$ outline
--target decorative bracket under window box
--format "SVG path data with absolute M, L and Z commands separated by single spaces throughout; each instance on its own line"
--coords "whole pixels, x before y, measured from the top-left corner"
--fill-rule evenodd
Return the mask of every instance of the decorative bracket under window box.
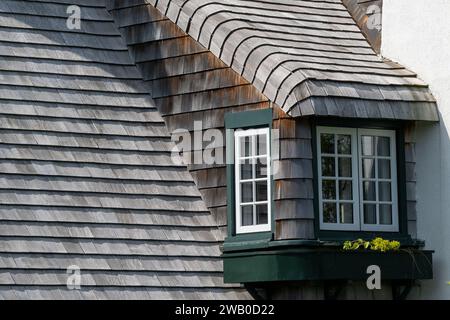
M 371 274 L 367 274 L 367 268 L 372 265 L 380 266 L 382 280 L 416 280 L 433 278 L 432 257 L 432 251 L 413 249 L 402 249 L 398 251 L 387 252 L 363 251 L 344 251 L 340 249 L 316 248 L 301 248 L 297 249 L 270 250 L 224 253 L 224 277 L 225 283 L 248 283 L 317 280 L 356 280 L 366 281 Z

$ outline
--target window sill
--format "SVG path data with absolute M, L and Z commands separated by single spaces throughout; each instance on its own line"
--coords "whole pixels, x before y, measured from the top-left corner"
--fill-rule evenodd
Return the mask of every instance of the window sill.
M 378 265 L 382 271 L 382 280 L 401 280 L 432 279 L 433 275 L 432 268 L 432 251 L 416 250 L 401 250 L 397 252 L 347 251 L 334 247 L 326 247 L 322 245 L 314 247 L 270 248 L 259 250 L 235 252 L 227 252 L 223 253 L 224 265 L 224 278 L 226 283 L 247 283 L 293 281 L 314 280 L 366 280 L 368 276 L 366 271 L 369 265 Z
M 267 248 L 269 244 L 273 238 L 273 232 L 261 232 L 259 233 L 252 233 L 240 234 L 229 237 L 226 238 L 222 247 L 222 252 L 229 252 L 250 250 L 254 250 Z
M 416 239 L 414 239 L 408 234 L 397 232 L 374 232 L 352 231 L 348 231 L 344 232 L 340 231 L 324 231 L 322 230 L 318 232 L 318 238 L 324 243 L 336 243 L 340 245 L 349 240 L 354 240 L 358 239 L 371 240 L 377 237 L 380 237 L 387 240 L 395 240 L 400 242 L 403 247 L 414 247 L 418 248 L 424 246 L 424 241 Z
M 226 238 L 222 247 L 222 252 L 225 253 L 242 252 L 260 250 L 267 250 L 297 248 L 326 248 L 341 249 L 345 241 L 350 240 L 354 240 L 361 238 L 368 240 L 373 240 L 376 236 L 372 235 L 366 237 L 360 234 L 354 236 L 338 237 L 329 237 L 316 240 L 273 240 L 273 235 L 270 231 L 264 233 L 242 234 Z M 385 239 L 400 241 L 402 248 L 409 248 L 416 249 L 423 248 L 425 244 L 422 240 L 413 239 L 409 236 L 404 237 L 397 234 L 396 236 L 392 235 L 391 237 L 382 235 L 378 235 Z

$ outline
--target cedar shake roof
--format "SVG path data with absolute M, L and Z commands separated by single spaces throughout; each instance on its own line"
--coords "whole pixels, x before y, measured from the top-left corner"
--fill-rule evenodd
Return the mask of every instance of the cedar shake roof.
M 289 116 L 330 115 L 366 118 L 438 120 L 435 102 L 426 85 L 411 72 L 396 63 L 381 60 L 370 47 L 340 0 L 219 1 L 189 0 L 0 0 L 0 299 L 234 299 L 251 298 L 241 286 L 224 284 L 220 246 L 225 235 L 226 215 L 226 165 L 177 165 L 172 161 L 170 131 L 179 128 L 192 130 L 193 120 L 201 120 L 207 128 L 223 129 L 224 113 L 274 107 L 274 128 L 281 129 L 281 169 L 275 181 L 287 179 L 286 183 L 276 185 L 274 198 L 280 239 L 287 235 L 305 239 L 313 238 L 311 144 L 307 127 Z M 82 12 L 81 30 L 69 30 L 66 25 L 68 5 L 80 5 Z M 73 265 L 80 266 L 82 277 L 81 290 L 68 291 L 66 269 Z M 301 179 L 308 180 L 308 187 L 302 187 Z M 304 225 L 291 223 L 295 217 Z
M 341 0 L 285 0 L 281 1 L 259 0 L 164 0 L 144 0 L 156 8 L 188 34 L 257 88 L 261 92 L 291 116 L 321 115 L 366 118 L 438 121 L 438 116 L 435 101 L 427 86 L 417 75 L 398 64 L 379 57 L 371 47 Z M 111 0 L 111 4 L 130 3 Z M 130 1 L 139 5 L 144 1 Z
M 206 207 L 186 167 L 174 164 L 171 158 L 172 143 L 164 122 L 154 104 L 103 1 L 74 0 L 22 1 L 0 0 L 0 299 L 225 299 L 250 298 L 243 288 L 224 284 L 219 246 L 224 234 Z M 82 30 L 68 30 L 66 25 L 68 3 L 82 6 Z M 81 290 L 68 291 L 66 269 L 72 265 L 80 266 L 82 275 Z

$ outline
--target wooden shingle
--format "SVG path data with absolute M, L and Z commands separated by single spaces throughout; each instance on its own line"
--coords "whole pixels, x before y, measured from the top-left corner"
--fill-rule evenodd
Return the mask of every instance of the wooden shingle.
M 0 6 L 0 299 L 204 299 L 249 298 L 248 292 L 237 286 L 224 284 L 219 250 L 224 231 L 205 205 L 200 193 L 186 167 L 173 160 L 171 152 L 174 146 L 163 119 L 150 95 L 150 90 L 130 56 L 127 45 L 119 30 L 127 28 L 130 43 L 163 37 L 177 27 L 158 26 L 149 34 L 141 31 L 163 16 L 156 11 L 152 17 L 134 7 L 127 9 L 127 16 L 113 17 L 107 10 L 105 1 L 71 0 L 37 0 L 29 1 L 3 0 Z M 70 30 L 66 27 L 67 7 L 74 4 L 80 5 L 82 14 L 82 29 Z M 80 266 L 82 275 L 81 290 L 68 290 L 66 268 L 72 265 Z M 187 72 L 205 71 L 199 58 L 192 60 L 180 58 L 177 65 Z M 154 70 L 153 80 L 168 74 L 145 56 L 146 69 Z M 124 5 L 134 6 L 138 1 L 116 1 Z M 134 26 L 135 20 L 143 26 Z
M 378 57 L 353 19 L 343 2 L 285 1 L 276 3 L 268 1 L 240 1 L 236 0 L 224 1 L 169 1 L 148 1 L 170 20 L 251 83 L 261 92 L 292 116 L 313 115 L 323 115 L 365 118 L 367 114 L 362 106 L 367 102 L 375 107 L 370 110 L 384 108 L 385 103 L 410 102 L 417 104 L 424 112 L 416 112 L 415 108 L 407 109 L 400 113 L 379 112 L 375 118 L 438 121 L 438 115 L 434 100 L 426 84 L 417 78 L 414 73 L 399 65 Z M 351 104 L 353 111 L 340 112 L 333 108 L 320 110 L 320 105 L 313 99 L 309 102 L 302 102 L 305 99 L 318 97 L 314 93 L 305 91 L 299 95 L 297 88 L 312 81 L 321 81 L 328 89 L 320 96 L 335 98 L 351 98 L 356 101 Z M 354 1 L 344 1 L 354 16 L 362 19 L 365 13 L 356 11 L 361 8 L 355 6 Z M 349 88 L 353 88 L 362 95 L 360 97 L 348 96 Z M 384 91 L 394 91 L 397 95 L 383 96 Z M 305 104 L 310 104 L 309 110 L 305 111 Z M 346 90 L 338 90 L 342 85 Z

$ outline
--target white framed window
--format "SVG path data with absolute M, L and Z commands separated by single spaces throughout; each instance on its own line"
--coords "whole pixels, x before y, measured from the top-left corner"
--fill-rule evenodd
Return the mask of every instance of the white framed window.
M 398 211 L 397 180 L 397 168 L 395 130 L 383 130 L 331 127 L 317 127 L 318 189 L 320 226 L 320 230 L 366 231 L 399 232 Z
M 252 129 L 241 131 L 235 131 L 235 176 L 236 234 L 271 231 L 271 169 L 270 146 L 270 128 L 262 128 L 260 129 Z
M 358 129 L 360 171 L 359 175 L 360 179 L 361 198 L 360 205 L 363 218 L 361 225 L 361 230 L 366 231 L 398 231 L 398 203 L 397 180 L 397 171 L 396 150 L 395 131 L 381 130 Z
M 356 133 L 355 129 L 343 128 L 318 127 L 317 131 L 318 135 L 319 169 L 319 188 L 320 216 L 321 222 L 320 226 L 322 230 L 358 230 L 360 226 L 359 203 L 359 187 L 357 181 L 358 174 L 357 148 Z

